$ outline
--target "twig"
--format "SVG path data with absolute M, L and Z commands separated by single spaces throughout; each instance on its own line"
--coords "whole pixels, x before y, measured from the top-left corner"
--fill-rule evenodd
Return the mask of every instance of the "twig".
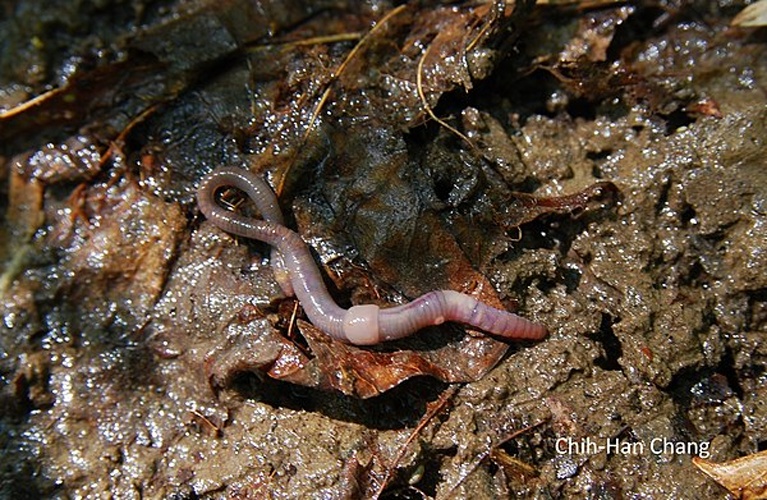
M 462 139 L 476 152 L 476 147 L 469 138 L 443 120 L 436 116 L 426 99 L 423 89 L 423 65 L 431 47 L 429 44 L 424 52 L 417 65 L 416 80 L 416 85 L 418 94 L 424 108 L 427 113 L 436 122 Z
M 391 476 L 392 472 L 404 455 L 408 447 L 425 426 L 445 407 L 447 403 L 457 390 L 458 385 L 450 387 L 442 393 L 437 401 L 428 405 L 428 411 L 422 418 L 401 448 L 398 454 L 390 466 L 387 467 L 385 476 L 378 489 L 372 498 L 377 500 L 383 492 Z
M 497 444 L 490 447 L 485 451 L 479 455 L 469 467 L 465 469 L 465 473 L 458 480 L 448 491 L 444 496 L 447 498 L 452 498 L 452 492 L 467 478 L 468 478 L 485 459 L 492 454 L 497 447 L 506 442 L 539 426 L 545 422 L 541 421 L 513 432 L 502 440 Z
M 379 20 L 373 28 L 365 34 L 347 55 L 339 66 L 331 74 L 325 90 L 315 108 L 307 125 L 306 130 L 300 143 L 305 144 L 322 110 L 332 91 L 333 85 L 343 73 L 346 68 L 363 47 L 372 37 L 376 33 L 392 18 L 404 10 L 409 4 L 403 4 L 390 11 Z M 281 176 L 275 187 L 275 191 L 280 194 L 283 190 L 284 184 L 288 176 L 289 169 L 292 167 L 292 162 Z

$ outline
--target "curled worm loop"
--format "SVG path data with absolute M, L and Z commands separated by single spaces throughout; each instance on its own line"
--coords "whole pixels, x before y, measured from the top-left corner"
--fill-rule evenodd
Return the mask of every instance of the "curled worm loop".
M 245 169 L 223 166 L 203 178 L 198 190 L 198 205 L 203 214 L 220 229 L 233 234 L 266 242 L 278 251 L 271 253 L 276 278 L 285 292 L 296 295 L 308 317 L 315 326 L 336 339 L 358 345 L 370 345 L 390 340 L 406 337 L 425 327 L 451 321 L 462 323 L 501 337 L 512 339 L 540 339 L 548 335 L 545 327 L 508 312 L 491 307 L 465 294 L 449 290 L 431 291 L 407 304 L 382 309 L 375 305 L 356 305 L 347 310 L 337 305 L 329 293 L 307 246 L 298 234 L 284 226 L 282 215 L 274 193 L 263 180 Z M 254 219 L 223 208 L 216 199 L 216 192 L 226 188 L 235 188 L 242 191 L 256 204 L 264 220 Z

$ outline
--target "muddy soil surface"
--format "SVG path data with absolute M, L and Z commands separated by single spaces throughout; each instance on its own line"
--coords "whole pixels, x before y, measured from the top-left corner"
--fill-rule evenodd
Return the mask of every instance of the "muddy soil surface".
M 692 456 L 720 462 L 767 449 L 767 39 L 764 28 L 736 28 L 729 25 L 747 1 L 457 3 L 322 2 L 113 2 L 52 7 L 46 2 L 8 2 L 0 22 L 0 173 L 3 222 L 0 228 L 0 497 L 7 498 L 658 498 L 721 498 L 726 491 L 694 467 Z M 227 235 L 200 215 L 194 194 L 201 177 L 225 163 L 263 173 L 277 190 L 288 222 L 310 245 L 338 302 L 398 304 L 436 288 L 468 292 L 545 325 L 551 334 L 541 342 L 513 343 L 448 324 L 395 344 L 357 350 L 325 342 L 274 280 L 267 246 Z M 549 200 L 584 192 L 581 206 L 539 211 L 528 200 Z

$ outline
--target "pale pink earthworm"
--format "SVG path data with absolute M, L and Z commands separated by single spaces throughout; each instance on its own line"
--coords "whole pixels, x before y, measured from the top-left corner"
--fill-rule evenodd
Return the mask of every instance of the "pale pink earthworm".
M 292 286 L 282 286 L 286 292 L 294 291 L 306 314 L 315 326 L 336 339 L 356 345 L 371 345 L 408 336 L 425 327 L 451 321 L 462 323 L 501 337 L 512 339 L 540 339 L 548 335 L 545 327 L 508 312 L 491 307 L 465 294 L 449 290 L 431 291 L 409 303 L 394 307 L 381 309 L 376 305 L 356 305 L 347 310 L 337 305 L 325 287 L 323 280 L 307 246 L 298 234 L 284 226 L 281 212 L 274 193 L 264 181 L 245 169 L 226 167 L 213 171 L 202 180 L 197 193 L 199 208 L 211 222 L 224 231 L 268 243 L 279 251 L 279 257 L 273 252 L 273 262 L 281 262 L 276 269 L 278 280 L 286 273 Z M 216 199 L 217 190 L 232 187 L 242 191 L 255 203 L 265 220 L 254 219 L 223 208 Z

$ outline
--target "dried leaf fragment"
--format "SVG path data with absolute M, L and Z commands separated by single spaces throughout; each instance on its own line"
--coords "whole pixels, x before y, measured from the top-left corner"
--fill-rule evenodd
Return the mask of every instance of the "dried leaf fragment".
M 732 493 L 736 498 L 746 500 L 762 500 L 767 499 L 767 451 L 760 452 L 719 464 L 708 461 L 698 457 L 692 457 L 693 463 L 703 472 Z
M 767 25 L 767 0 L 760 0 L 755 3 L 749 5 L 736 15 L 731 22 L 731 26 L 754 27 L 758 27 Z

